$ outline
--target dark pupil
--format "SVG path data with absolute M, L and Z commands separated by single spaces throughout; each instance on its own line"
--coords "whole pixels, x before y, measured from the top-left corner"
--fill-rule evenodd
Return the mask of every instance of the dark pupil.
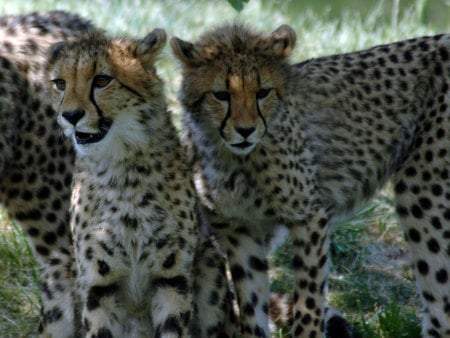
M 256 93 L 256 97 L 259 99 L 265 98 L 269 93 L 271 91 L 268 89 L 261 89 Z
M 230 94 L 228 92 L 224 91 L 218 91 L 213 93 L 214 95 L 218 100 L 227 101 L 230 99 Z

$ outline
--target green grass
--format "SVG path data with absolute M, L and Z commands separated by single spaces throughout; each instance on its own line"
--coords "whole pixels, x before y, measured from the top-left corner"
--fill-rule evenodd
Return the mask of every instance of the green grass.
M 62 9 L 72 11 L 89 18 L 96 24 L 112 34 L 142 37 L 156 27 L 165 28 L 169 36 L 175 35 L 184 39 L 194 39 L 205 30 L 226 21 L 240 20 L 268 33 L 286 22 L 294 28 L 298 36 L 297 45 L 292 56 L 292 61 L 299 62 L 308 58 L 360 49 L 377 44 L 429 34 L 450 31 L 450 22 L 438 18 L 449 9 L 444 0 L 430 0 L 400 1 L 400 8 L 394 6 L 395 1 L 366 2 L 349 0 L 333 1 L 314 1 L 313 7 L 309 8 L 306 1 L 288 1 L 252 0 L 245 4 L 242 11 L 238 12 L 224 0 L 181 1 L 177 0 L 92 0 L 88 1 L 54 0 L 36 0 L 32 1 L 5 1 L 0 3 L 0 14 L 15 14 L 39 10 Z M 401 232 L 392 213 L 392 201 L 388 192 L 382 194 L 341 225 L 333 235 L 331 246 L 332 253 L 329 302 L 344 312 L 351 320 L 360 337 L 418 337 L 418 316 L 420 309 L 409 264 L 405 263 L 407 255 Z M 38 314 L 38 270 L 30 249 L 19 228 L 6 217 L 4 213 L 0 213 L 0 337 L 29 337 L 36 326 Z M 178 66 L 167 46 L 158 64 L 159 72 L 165 83 L 170 106 L 177 117 L 180 109 L 175 96 L 181 81 Z M 274 279 L 272 290 L 290 293 L 292 276 L 289 266 L 291 255 L 289 241 L 272 255 L 273 268 L 270 273 Z

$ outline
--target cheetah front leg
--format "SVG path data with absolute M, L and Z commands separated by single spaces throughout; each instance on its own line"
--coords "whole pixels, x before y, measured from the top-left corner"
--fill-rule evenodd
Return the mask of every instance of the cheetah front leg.
M 232 338 L 237 336 L 237 330 L 236 326 L 237 322 L 233 306 L 233 299 L 226 273 L 226 261 L 225 257 L 218 248 L 216 243 L 209 239 L 204 239 L 198 247 L 196 251 L 196 255 L 194 265 L 194 292 L 196 311 L 196 320 L 199 332 L 194 337 L 211 338 Z
M 116 281 L 109 281 L 92 278 L 88 283 L 85 278 L 81 278 L 80 283 L 82 303 L 83 303 L 82 315 L 83 329 L 86 338 L 103 337 L 124 337 L 125 333 L 122 324 L 126 322 L 121 314 L 121 303 L 119 299 L 119 283 Z
M 242 333 L 242 337 L 250 338 L 251 337 L 269 337 L 268 313 L 269 295 L 269 284 L 267 254 L 268 250 L 265 244 L 263 234 L 252 234 L 248 228 L 233 225 L 231 228 L 234 230 L 226 235 L 222 234 L 219 238 L 220 243 L 222 247 L 226 252 L 236 293 L 239 309 L 240 324 Z
M 151 301 L 151 312 L 153 321 L 153 325 L 155 329 L 154 337 L 169 338 L 173 338 L 188 337 L 192 314 L 193 304 L 191 278 L 185 275 L 180 274 L 170 277 L 166 276 L 162 276 L 154 280 L 153 284 L 154 292 Z
M 55 252 L 41 265 L 44 267 L 41 276 L 41 315 L 39 329 L 39 336 L 43 338 L 52 338 L 59 337 L 70 338 L 74 336 L 74 329 L 77 325 L 74 310 L 74 305 L 72 293 L 74 289 L 73 272 L 73 261 L 68 253 Z
M 294 247 L 293 266 L 295 275 L 294 280 L 294 321 L 292 329 L 292 337 L 322 337 L 324 334 L 324 319 L 327 264 L 327 257 L 329 242 L 327 234 L 328 232 L 328 222 L 325 211 L 321 209 L 314 215 L 309 223 L 303 225 L 299 224 L 291 228 L 291 233 Z

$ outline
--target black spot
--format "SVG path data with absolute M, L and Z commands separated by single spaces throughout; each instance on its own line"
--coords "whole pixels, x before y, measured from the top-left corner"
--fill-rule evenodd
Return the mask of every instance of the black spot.
M 417 172 L 415 168 L 413 167 L 408 167 L 405 171 L 406 176 L 412 177 L 417 175 Z
M 160 337 L 165 334 L 171 333 L 175 333 L 179 336 L 183 335 L 182 334 L 182 328 L 180 322 L 180 321 L 177 317 L 172 315 L 168 317 L 162 325 L 158 325 L 155 330 L 155 334 L 154 337 Z
M 301 257 L 297 255 L 294 255 L 293 262 L 293 269 L 296 270 L 302 269 L 304 267 L 304 263 Z
M 252 269 L 259 271 L 264 272 L 268 270 L 268 264 L 266 260 L 264 259 L 260 259 L 254 256 L 250 256 L 249 259 L 249 264 Z
M 237 264 L 235 264 L 230 268 L 231 272 L 234 282 L 239 281 L 245 278 L 246 274 L 242 266 Z
M 97 333 L 96 338 L 113 338 L 113 336 L 111 332 L 108 328 L 103 327 L 99 329 Z
M 431 190 L 433 194 L 433 195 L 438 196 L 440 196 L 443 192 L 442 186 L 434 184 L 436 185 L 432 185 Z
M 430 293 L 426 291 L 423 291 L 422 294 L 425 300 L 427 300 L 429 302 L 435 302 L 436 300 L 434 296 Z
M 442 229 L 442 225 L 440 220 L 439 217 L 432 217 L 431 222 L 431 223 L 435 229 Z
M 433 238 L 432 238 L 427 242 L 427 246 L 430 251 L 434 253 L 438 253 L 440 251 L 440 247 L 438 242 Z
M 432 203 L 430 199 L 426 198 L 420 198 L 419 201 L 420 206 L 424 209 L 427 210 L 431 209 L 432 207 Z
M 420 274 L 425 276 L 426 275 L 428 274 L 429 270 L 429 268 L 428 263 L 423 260 L 419 260 L 417 263 L 417 268 Z
M 446 209 L 443 214 L 443 215 L 446 220 L 450 220 L 450 209 Z
M 49 254 L 49 249 L 46 247 L 40 245 L 36 245 L 36 250 L 40 255 L 44 256 L 48 256 Z
M 49 197 L 50 195 L 50 189 L 48 187 L 44 186 L 39 189 L 37 193 L 37 197 L 40 199 L 45 199 Z
M 396 211 L 400 218 L 401 217 L 405 217 L 409 215 L 408 209 L 406 207 L 402 206 L 397 206 L 396 209 Z
M 311 310 L 312 308 L 313 310 L 316 306 L 315 300 L 313 298 L 309 297 L 306 300 L 306 307 Z
M 176 253 L 173 253 L 169 255 L 164 262 L 163 265 L 164 268 L 167 269 L 172 268 L 175 263 Z
M 307 325 L 312 321 L 312 318 L 310 314 L 307 314 L 301 318 L 303 319 L 301 320 L 302 324 Z
M 243 311 L 246 315 L 250 316 L 254 316 L 255 313 L 253 305 L 250 303 L 246 303 L 244 306 Z
M 407 188 L 406 183 L 405 185 L 404 181 L 401 180 L 396 184 L 394 189 L 397 194 L 401 194 L 401 193 L 405 192 L 405 191 Z
M 133 229 L 136 229 L 138 225 L 138 221 L 137 219 L 133 217 L 128 214 L 127 214 L 123 216 L 122 215 L 121 220 L 124 225 Z
M 423 212 L 421 208 L 418 205 L 414 204 L 411 208 L 411 212 L 414 217 L 420 219 L 423 217 Z
M 86 306 L 87 306 L 88 311 L 92 311 L 100 306 L 100 302 L 102 298 L 111 296 L 116 292 L 118 288 L 118 284 L 110 284 L 112 285 L 102 286 L 94 286 L 89 289 L 88 294 Z
M 50 310 L 44 313 L 44 322 L 47 324 L 49 324 L 57 321 L 61 319 L 63 315 L 61 310 L 59 308 L 55 307 Z
M 219 300 L 219 296 L 217 291 L 213 290 L 210 294 L 208 300 L 208 302 L 209 304 L 214 306 L 218 304 Z
M 448 274 L 446 270 L 445 269 L 441 269 L 436 272 L 436 279 L 439 283 L 443 284 L 447 282 L 448 280 Z
M 410 229 L 408 233 L 409 237 L 409 239 L 416 243 L 420 242 L 421 238 L 421 236 L 420 232 L 413 228 L 411 229 Z
M 312 267 L 309 271 L 309 276 L 314 279 L 317 277 L 318 271 L 316 267 Z
M 160 278 L 155 280 L 154 283 L 155 288 L 163 288 L 168 287 L 175 288 L 179 294 L 184 295 L 188 293 L 189 289 L 189 285 L 187 280 L 186 277 L 182 276 L 175 276 L 177 277 L 167 278 Z
M 43 238 L 46 244 L 51 245 L 55 243 L 56 243 L 57 237 L 55 233 L 53 232 L 48 232 L 44 234 Z
M 98 265 L 98 270 L 99 274 L 103 276 L 107 275 L 110 271 L 110 267 L 109 266 L 106 262 L 102 260 L 99 260 L 97 261 Z

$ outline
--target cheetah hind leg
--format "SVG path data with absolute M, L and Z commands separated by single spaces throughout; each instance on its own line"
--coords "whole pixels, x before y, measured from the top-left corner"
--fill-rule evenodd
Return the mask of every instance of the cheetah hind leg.
M 277 294 L 273 293 L 270 295 L 269 316 L 270 323 L 269 324 L 271 332 L 289 332 L 293 322 L 293 299 L 292 294 Z M 326 305 L 325 310 L 325 338 L 353 338 L 353 329 L 341 312 L 334 308 Z

